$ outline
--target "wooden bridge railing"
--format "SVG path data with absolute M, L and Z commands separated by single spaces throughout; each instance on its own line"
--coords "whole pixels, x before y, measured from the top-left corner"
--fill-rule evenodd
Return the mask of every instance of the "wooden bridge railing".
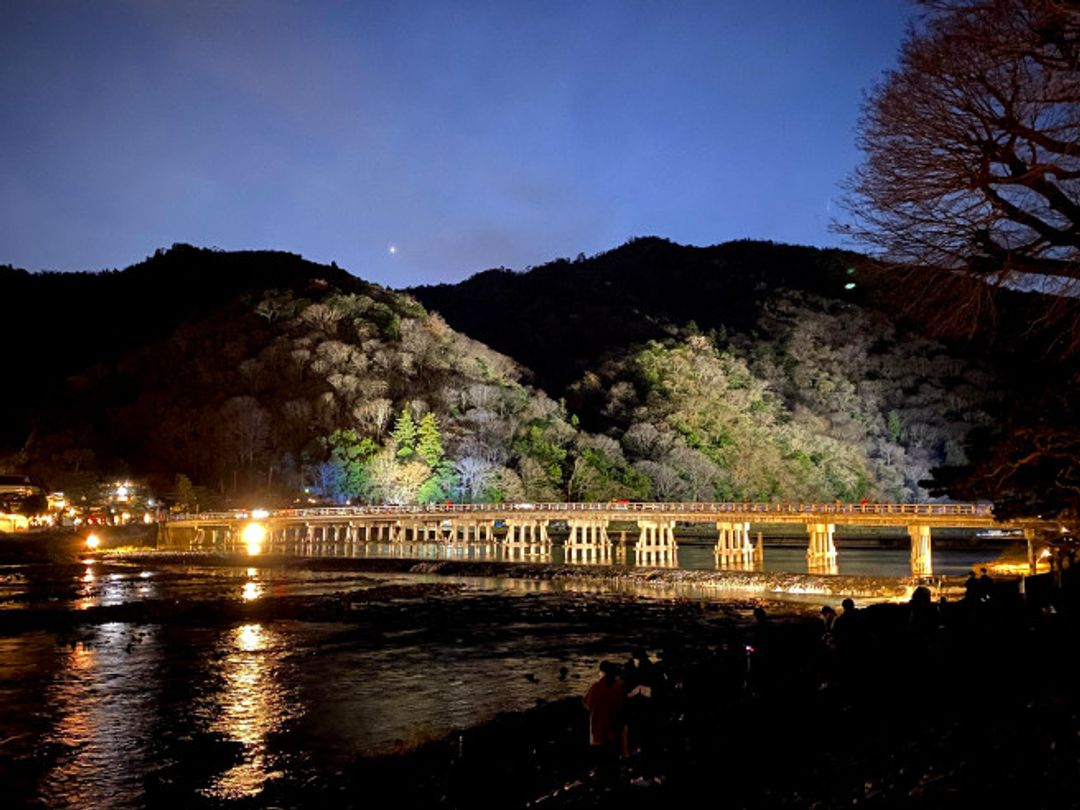
M 732 513 L 770 515 L 836 515 L 959 516 L 993 518 L 993 508 L 991 503 L 822 503 L 688 502 L 553 502 L 549 503 L 476 504 L 454 503 L 439 503 L 424 505 L 374 505 L 277 509 L 269 512 L 267 517 L 280 518 L 422 515 L 442 514 L 455 515 L 520 513 L 524 515 L 579 513 L 626 513 L 633 514 L 696 513 L 707 514 Z M 243 509 L 225 512 L 207 512 L 173 515 L 169 517 L 170 521 L 242 520 L 252 515 Z

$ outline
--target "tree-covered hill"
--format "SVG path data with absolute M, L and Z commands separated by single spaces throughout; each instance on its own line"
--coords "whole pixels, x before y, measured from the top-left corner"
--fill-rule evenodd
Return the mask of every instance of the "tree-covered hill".
M 114 363 L 129 350 L 163 339 L 183 322 L 194 322 L 215 312 L 239 296 L 266 289 L 299 287 L 326 283 L 385 302 L 391 294 L 336 267 L 317 265 L 290 253 L 267 251 L 223 252 L 178 244 L 122 271 L 33 273 L 0 265 L 0 338 L 3 342 L 8 383 L 15 394 L 0 398 L 0 448 L 17 443 L 31 425 L 25 422 L 28 406 L 64 397 L 67 377 L 96 365 Z
M 1014 401 L 1038 397 L 1040 389 L 1062 371 L 1029 330 L 1036 296 L 1003 291 L 983 297 L 979 331 L 956 335 L 952 328 L 974 320 L 954 317 L 957 304 L 973 300 L 963 277 L 930 269 L 901 273 L 849 252 L 741 240 L 701 249 L 645 237 L 589 259 L 559 260 L 523 273 L 492 269 L 457 285 L 416 288 L 412 294 L 451 324 L 533 369 L 550 396 L 564 397 L 585 426 L 618 442 L 628 462 L 653 482 L 652 496 L 701 497 L 713 492 L 735 497 L 806 497 L 825 492 L 843 498 L 926 499 L 925 483 L 935 468 L 950 466 L 954 490 L 968 498 L 1000 496 L 993 486 L 962 488 L 970 435 L 984 435 L 997 418 L 1004 424 Z
M 415 290 L 426 303 L 290 254 L 266 252 L 227 253 L 178 245 L 122 272 L 34 274 L 0 268 L 0 298 L 9 310 L 0 325 L 8 356 L 0 451 L 0 471 L 28 473 L 50 487 L 77 490 L 108 473 L 148 477 L 157 490 L 202 505 L 292 500 L 302 494 L 333 501 L 612 499 L 925 499 L 921 483 L 936 466 L 964 467 L 966 439 L 976 427 L 986 432 L 1014 372 L 938 340 L 899 317 L 910 293 L 856 254 L 751 242 L 690 249 L 657 239 L 640 239 L 593 259 L 561 260 L 524 274 L 490 270 L 457 286 Z M 941 277 L 928 273 L 920 281 L 928 290 Z
M 186 492 L 201 486 L 201 505 L 273 495 L 278 501 L 307 489 L 316 497 L 339 501 L 351 498 L 390 501 L 443 498 L 534 498 L 562 496 L 579 444 L 588 442 L 558 403 L 520 383 L 516 363 L 453 330 L 411 298 L 362 281 L 334 267 L 320 266 L 284 253 L 228 253 L 177 246 L 125 271 L 100 274 L 29 274 L 7 268 L 0 279 L 0 293 L 14 315 L 3 322 L 3 336 L 14 357 L 8 368 L 13 385 L 4 397 L 6 454 L 1 466 L 30 473 L 52 487 L 78 488 L 101 474 L 123 472 L 149 477 L 162 492 L 180 476 Z
M 409 291 L 427 307 L 440 313 L 450 325 L 511 356 L 536 373 L 540 384 L 548 391 L 559 390 L 614 352 L 667 335 L 691 321 L 702 329 L 751 330 L 764 304 L 780 291 L 790 289 L 860 301 L 866 296 L 862 283 L 876 273 L 863 257 L 849 252 L 744 240 L 705 248 L 682 246 L 660 238 L 644 237 L 590 258 L 560 259 L 519 274 L 502 268 L 480 273 L 459 284 L 419 287 Z

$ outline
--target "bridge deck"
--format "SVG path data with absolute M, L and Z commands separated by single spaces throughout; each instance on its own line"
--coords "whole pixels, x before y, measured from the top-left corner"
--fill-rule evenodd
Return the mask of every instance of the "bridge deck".
M 351 521 L 440 521 L 449 519 L 467 521 L 516 521 L 528 522 L 582 520 L 616 522 L 661 521 L 698 522 L 748 522 L 762 524 L 799 524 L 822 523 L 871 526 L 924 526 L 987 529 L 1016 529 L 1053 528 L 1051 523 L 1033 519 L 997 521 L 990 503 L 911 503 L 897 504 L 684 502 L 680 503 L 544 503 L 492 504 L 432 504 L 420 506 L 385 505 L 283 509 L 262 513 L 239 511 L 180 515 L 169 518 L 170 526 L 221 524 L 231 524 L 256 517 L 275 523 L 327 523 Z

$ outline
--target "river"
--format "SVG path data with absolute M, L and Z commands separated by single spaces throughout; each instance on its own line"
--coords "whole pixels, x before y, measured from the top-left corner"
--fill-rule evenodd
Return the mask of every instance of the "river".
M 395 753 L 488 720 L 500 712 L 528 710 L 539 702 L 581 696 L 601 657 L 623 658 L 640 643 L 655 652 L 681 620 L 685 606 L 658 592 L 616 593 L 579 584 L 502 578 L 441 578 L 458 589 L 421 597 L 408 589 L 441 580 L 430 575 L 208 566 L 72 560 L 66 563 L 0 566 L 0 616 L 76 616 L 61 627 L 0 625 L 0 778 L 12 807 L 26 804 L 62 808 L 139 807 L 167 796 L 186 806 L 225 806 L 254 801 L 273 780 L 300 780 L 347 767 L 353 757 Z M 268 599 L 321 598 L 387 587 L 390 595 L 346 621 L 242 620 L 79 622 L 76 614 L 132 604 L 253 603 Z M 839 566 L 846 573 L 907 577 L 907 551 L 880 549 L 841 549 Z M 732 609 L 719 600 L 687 623 L 687 632 L 730 633 Z M 961 574 L 987 554 L 939 551 L 934 560 L 942 574 Z M 806 570 L 801 548 L 769 548 L 765 570 Z M 679 550 L 680 568 L 713 570 L 712 546 L 685 543 Z

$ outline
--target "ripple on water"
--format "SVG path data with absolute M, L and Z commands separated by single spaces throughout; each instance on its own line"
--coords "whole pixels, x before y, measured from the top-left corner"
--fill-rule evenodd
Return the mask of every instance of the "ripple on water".
M 375 628 L 282 621 L 219 626 L 103 624 L 64 636 L 38 631 L 0 639 L 0 768 L 16 763 L 2 780 L 14 799 L 61 808 L 134 807 L 147 805 L 145 782 L 172 767 L 187 768 L 175 781 L 192 797 L 224 802 L 258 795 L 270 781 L 296 769 L 341 764 L 356 756 L 400 750 L 483 721 L 500 712 L 527 709 L 538 701 L 580 696 L 600 653 L 622 649 L 635 631 L 627 627 L 625 638 L 600 638 L 580 625 L 560 627 L 555 638 L 509 616 L 486 617 L 482 628 L 461 639 L 428 633 L 428 628 L 404 620 L 384 635 Z M 54 601 L 63 609 L 144 598 L 174 599 L 261 598 L 262 594 L 307 595 L 355 589 L 387 581 L 348 573 L 261 569 L 133 568 L 98 563 L 57 569 L 46 575 L 4 570 L 0 586 L 34 593 L 28 600 Z M 536 601 L 570 599 L 576 590 L 610 590 L 610 586 L 523 580 L 462 578 L 471 588 L 462 597 L 484 599 L 475 592 L 506 588 Z M 943 554 L 935 559 L 967 569 L 973 561 Z M 415 583 L 425 578 L 395 575 L 390 580 Z M 190 760 L 222 750 L 195 768 Z M 840 553 L 852 568 L 861 558 Z

